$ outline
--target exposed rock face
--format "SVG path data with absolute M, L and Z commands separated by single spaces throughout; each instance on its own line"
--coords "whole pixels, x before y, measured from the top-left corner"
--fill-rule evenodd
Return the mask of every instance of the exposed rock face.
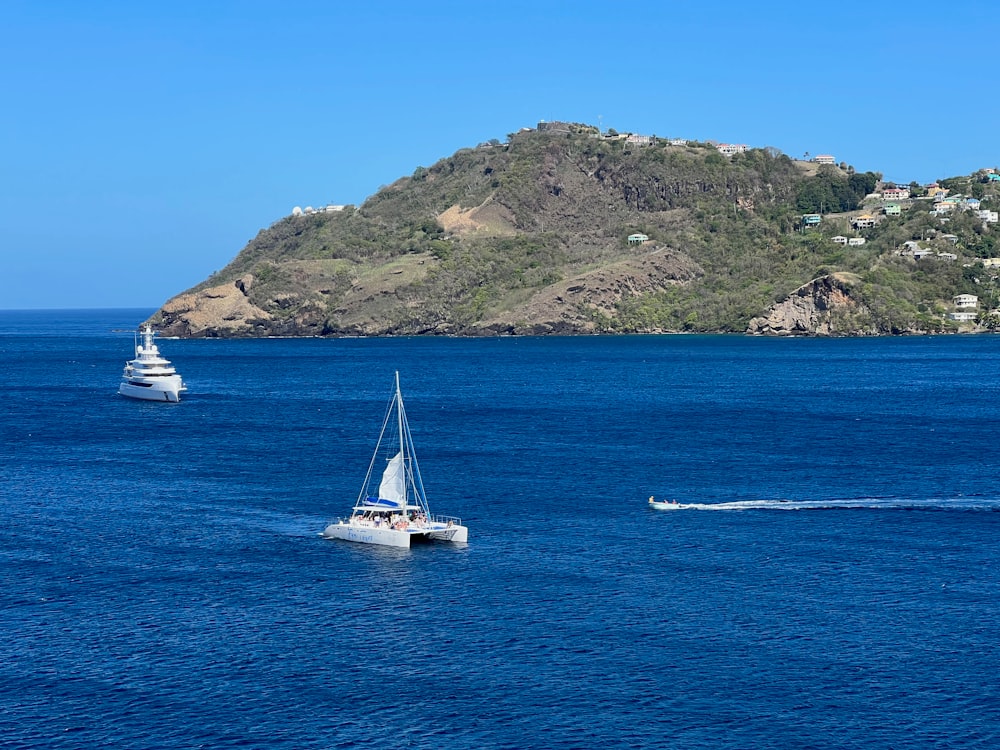
M 488 199 L 484 204 L 472 209 L 463 209 L 457 205 L 452 206 L 440 214 L 436 218 L 446 232 L 461 235 L 473 234 L 479 232 L 486 233 L 496 236 L 516 234 L 516 222 L 509 209 Z
M 183 294 L 170 300 L 161 310 L 161 320 L 158 327 L 163 334 L 170 336 L 200 337 L 211 336 L 246 336 L 259 335 L 261 323 L 272 320 L 271 314 L 251 303 L 248 296 L 253 283 L 253 275 L 247 274 L 234 282 L 204 289 L 200 291 Z
M 858 279 L 850 274 L 832 274 L 815 279 L 799 288 L 783 301 L 772 306 L 766 315 L 751 320 L 746 333 L 753 334 L 780 335 L 855 335 L 866 332 L 860 329 L 859 320 L 869 318 L 869 312 L 851 295 L 851 287 Z

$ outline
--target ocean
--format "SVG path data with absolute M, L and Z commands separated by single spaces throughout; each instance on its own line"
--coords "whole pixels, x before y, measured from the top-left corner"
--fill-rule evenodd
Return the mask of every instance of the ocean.
M 849 339 L 774 339 L 737 336 L 158 340 L 189 386 L 180 404 L 140 402 L 117 396 L 121 368 L 132 355 L 132 331 L 152 310 L 0 312 L 0 745 L 9 748 L 993 748 L 1000 744 L 1000 490 L 996 479 L 1000 420 L 1000 337 L 973 336 Z M 461 517 L 470 530 L 469 544 L 387 549 L 321 539 L 326 523 L 349 512 L 363 480 L 398 370 L 431 511 Z M 680 511 L 651 511 L 650 496 L 698 506 Z

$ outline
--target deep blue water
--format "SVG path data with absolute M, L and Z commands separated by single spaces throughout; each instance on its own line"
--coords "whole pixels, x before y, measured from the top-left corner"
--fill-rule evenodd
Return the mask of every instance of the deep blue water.
M 5 748 L 931 748 L 994 748 L 1000 744 L 1000 489 L 997 484 L 1000 338 L 987 336 L 841 340 L 684 336 L 548 338 L 159 341 L 190 387 L 179 405 L 124 400 L 115 393 L 135 327 L 151 310 L 0 313 L 0 743 Z M 470 528 L 470 544 L 398 551 L 322 540 L 324 523 L 348 511 L 360 488 L 398 368 L 432 511 L 461 516 Z M 717 507 L 659 513 L 645 507 L 649 494 Z

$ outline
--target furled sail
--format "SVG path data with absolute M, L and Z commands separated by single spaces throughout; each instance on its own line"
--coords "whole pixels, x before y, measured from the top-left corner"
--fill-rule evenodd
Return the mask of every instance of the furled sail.
M 383 474 L 379 489 L 379 499 L 390 501 L 398 507 L 403 508 L 405 504 L 405 471 L 402 452 L 395 455 L 389 462 Z

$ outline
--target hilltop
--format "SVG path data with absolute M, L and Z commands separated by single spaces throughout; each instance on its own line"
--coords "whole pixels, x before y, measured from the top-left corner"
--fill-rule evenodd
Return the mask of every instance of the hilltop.
M 970 330 L 994 326 L 998 295 L 992 267 L 997 235 L 1000 177 L 990 169 L 930 186 L 883 184 L 879 173 L 857 173 L 849 165 L 792 159 L 773 148 L 752 149 L 600 131 L 589 125 L 552 123 L 459 151 L 384 188 L 360 205 L 297 211 L 260 232 L 229 265 L 199 285 L 169 300 L 151 320 L 168 336 L 474 335 L 690 331 L 853 335 Z

